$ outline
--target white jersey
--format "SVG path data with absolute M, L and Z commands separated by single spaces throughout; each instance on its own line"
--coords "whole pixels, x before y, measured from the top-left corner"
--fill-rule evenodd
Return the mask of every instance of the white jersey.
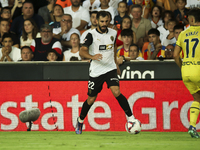
M 102 54 L 102 60 L 98 61 L 96 60 L 92 60 L 90 65 L 89 74 L 92 77 L 97 77 L 110 71 L 116 69 L 116 65 L 114 59 L 114 48 L 117 32 L 115 30 L 108 28 L 107 32 L 102 34 L 103 33 L 98 32 L 98 30 L 96 29 L 90 31 L 87 35 L 84 41 L 83 46 L 85 46 L 89 48 L 89 54 L 91 55 L 100 54 L 98 53 Z
M 91 28 L 83 32 L 80 38 L 80 43 L 82 44 L 83 43 L 85 38 L 87 35 L 92 29 Z
M 66 51 L 62 54 L 65 56 L 65 61 L 70 61 L 71 57 L 77 57 L 79 61 L 80 59 L 81 61 L 81 58 L 79 54 L 79 51 L 75 53 L 72 53 L 71 50 L 71 49 Z

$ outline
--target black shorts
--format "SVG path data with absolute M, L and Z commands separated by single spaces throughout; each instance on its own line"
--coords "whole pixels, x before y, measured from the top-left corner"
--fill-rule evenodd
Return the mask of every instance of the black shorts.
M 89 77 L 88 86 L 88 96 L 93 97 L 97 95 L 97 94 L 101 92 L 103 84 L 105 81 L 107 84 L 108 89 L 111 86 L 119 86 L 119 79 L 117 75 L 117 70 L 113 70 L 109 72 L 108 72 L 105 74 L 101 75 L 98 77 L 92 78 L 94 77 Z

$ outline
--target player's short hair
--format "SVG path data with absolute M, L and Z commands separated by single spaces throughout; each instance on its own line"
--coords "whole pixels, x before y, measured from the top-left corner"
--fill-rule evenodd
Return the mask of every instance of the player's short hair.
M 110 12 L 108 11 L 106 11 L 110 17 L 110 21 L 112 21 L 112 16 Z
M 178 24 L 174 26 L 173 31 L 178 30 L 176 29 L 180 29 L 184 30 L 184 25 L 180 24 Z
M 135 46 L 137 48 L 137 52 L 139 52 L 139 46 L 136 44 L 132 43 L 129 47 L 129 51 L 130 49 L 130 47 Z
M 11 38 L 12 40 L 13 41 L 11 33 L 4 33 L 3 38 L 2 36 L 2 40 L 3 42 L 5 38 Z
M 187 16 L 193 16 L 195 18 L 195 22 L 200 22 L 200 9 L 198 8 L 194 8 L 190 10 L 187 14 Z
M 108 15 L 107 11 L 99 11 L 97 14 L 97 20 L 99 20 L 100 16 L 104 18 L 104 17 L 108 16 L 109 18 L 109 13 Z
M 129 36 L 133 38 L 133 31 L 130 29 L 123 29 L 121 32 L 121 36 Z
M 153 34 L 158 35 L 156 36 L 160 36 L 160 34 L 159 30 L 153 28 L 148 31 L 148 35 Z
M 23 46 L 21 49 L 21 53 L 22 51 L 22 50 L 26 48 L 27 50 L 28 48 L 30 52 L 33 53 L 31 48 L 28 46 Z
M 118 8 L 119 6 L 119 4 L 124 3 L 126 5 L 126 9 L 128 5 L 127 4 L 125 1 L 120 1 L 118 4 Z
M 188 2 L 185 0 L 181 0 L 182 1 L 186 3 Z M 179 0 L 176 0 L 175 2 L 176 4 Z
M 164 19 L 167 14 L 169 14 L 172 20 L 173 17 L 174 19 L 174 15 L 172 11 L 170 10 L 165 10 L 162 15 L 162 19 L 165 24 Z
M 153 13 L 153 9 L 157 7 L 158 8 L 160 12 L 160 16 L 159 17 L 163 16 L 162 15 L 162 8 L 160 6 L 156 5 L 154 5 L 151 10 L 151 14 L 150 12 L 151 16 L 153 16 L 152 13 Z
M 52 33 L 53 29 L 50 25 L 46 24 L 44 24 L 40 27 L 40 31 L 43 31 L 43 29 L 47 29 L 51 31 Z
M 140 8 L 142 12 L 142 6 L 138 4 L 136 4 L 132 6 L 131 9 L 132 10 L 135 8 Z
M 99 12 L 97 11 L 90 11 L 90 18 L 92 14 L 97 14 Z

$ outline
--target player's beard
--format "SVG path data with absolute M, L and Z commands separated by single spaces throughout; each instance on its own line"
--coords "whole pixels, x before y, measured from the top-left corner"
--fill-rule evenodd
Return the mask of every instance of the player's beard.
M 105 33 L 107 30 L 107 26 L 99 26 L 100 31 L 103 33 Z M 102 29 L 102 27 L 105 27 L 105 29 Z

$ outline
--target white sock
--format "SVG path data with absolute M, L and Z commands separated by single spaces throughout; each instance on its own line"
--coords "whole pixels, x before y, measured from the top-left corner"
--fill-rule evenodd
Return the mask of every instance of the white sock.
M 133 115 L 129 117 L 127 117 L 128 119 L 128 121 L 135 121 L 136 120 L 134 116 Z
M 79 116 L 78 121 L 79 123 L 83 123 L 84 121 L 85 120 L 81 120 Z

